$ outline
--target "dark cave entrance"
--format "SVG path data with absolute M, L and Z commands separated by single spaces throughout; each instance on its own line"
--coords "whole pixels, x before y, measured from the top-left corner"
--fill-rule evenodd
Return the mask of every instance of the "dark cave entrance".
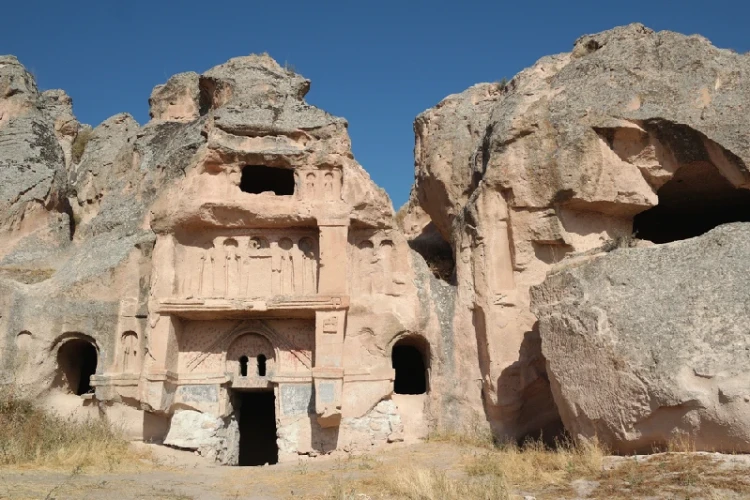
M 90 342 L 82 339 L 73 339 L 63 343 L 59 348 L 57 354 L 58 373 L 56 386 L 66 387 L 70 392 L 80 396 L 93 391 L 90 381 L 90 377 L 96 373 L 97 363 L 97 350 Z
M 392 352 L 392 366 L 395 370 L 394 391 L 397 394 L 406 394 L 413 395 L 426 393 L 428 385 L 428 376 L 424 350 L 414 339 L 406 338 L 397 342 L 394 346 Z
M 240 188 L 243 192 L 254 194 L 259 194 L 265 192 L 272 192 L 276 195 L 280 196 L 287 195 L 293 195 L 295 187 L 294 171 L 290 169 L 271 167 L 260 165 L 250 165 L 243 167 L 241 175 Z
M 239 416 L 240 443 L 239 448 L 239 466 L 254 466 L 278 463 L 277 433 L 275 411 L 275 397 L 273 391 L 236 391 L 235 396 L 235 402 Z
M 683 166 L 677 170 L 673 178 L 661 187 L 657 192 L 659 199 L 658 205 L 635 216 L 633 223 L 634 235 L 638 238 L 660 244 L 699 236 L 720 225 L 733 222 L 750 222 L 750 190 L 736 188 L 720 174 L 714 166 L 706 162 L 700 162 Z

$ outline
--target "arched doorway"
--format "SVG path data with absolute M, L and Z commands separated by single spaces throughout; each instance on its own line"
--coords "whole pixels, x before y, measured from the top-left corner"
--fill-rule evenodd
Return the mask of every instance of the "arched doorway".
M 62 343 L 57 352 L 57 358 L 58 374 L 56 380 L 57 386 L 65 388 L 70 392 L 80 396 L 93 391 L 89 378 L 96 373 L 98 355 L 96 347 L 89 341 L 79 338 L 73 338 Z
M 425 341 L 414 337 L 407 337 L 400 340 L 393 346 L 392 353 L 392 366 L 395 370 L 394 391 L 397 394 L 408 394 L 413 395 L 426 393 L 428 389 L 428 382 L 427 359 L 428 349 Z

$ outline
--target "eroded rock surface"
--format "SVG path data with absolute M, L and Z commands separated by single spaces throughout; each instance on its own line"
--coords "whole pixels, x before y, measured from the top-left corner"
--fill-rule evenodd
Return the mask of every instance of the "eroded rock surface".
M 750 451 L 750 371 L 747 360 L 750 349 L 750 300 L 747 293 L 750 282 L 750 224 L 737 223 L 721 226 L 700 237 L 648 248 L 617 250 L 574 267 L 553 272 L 542 285 L 532 288 L 532 304 L 539 321 L 543 353 L 546 359 L 554 396 L 567 430 L 575 436 L 598 439 L 619 453 L 646 452 L 667 446 L 671 441 L 693 443 L 697 449 L 730 452 Z
M 267 406 L 280 461 L 346 449 L 354 451 L 424 436 L 432 429 L 463 432 L 489 426 L 500 440 L 541 434 L 552 439 L 573 418 L 560 399 L 565 389 L 543 349 L 549 342 L 530 308 L 530 292 L 556 264 L 580 262 L 618 246 L 649 255 L 632 233 L 658 244 L 696 236 L 720 224 L 750 218 L 748 114 L 741 112 L 749 90 L 750 58 L 713 47 L 707 40 L 631 25 L 578 39 L 571 53 L 546 57 L 505 84 L 480 84 L 450 97 L 416 118 L 416 181 L 410 202 L 396 215 L 388 198 L 353 157 L 346 121 L 305 102 L 311 82 L 264 55 L 236 58 L 202 73 L 180 73 L 154 89 L 149 100 L 151 121 L 141 126 L 128 114 L 117 114 L 92 129 L 74 119 L 71 99 L 62 91 L 39 92 L 31 76 L 12 55 L 0 57 L 0 318 L 2 377 L 32 394 L 73 391 L 111 413 L 127 406 L 160 429 L 172 418 L 175 434 L 190 429 L 179 421 L 189 415 L 213 424 L 232 443 L 209 446 L 205 453 L 217 458 L 238 443 L 226 422 L 237 422 L 242 432 L 241 408 Z M 722 411 L 690 413 L 713 425 L 734 414 Z M 642 438 L 612 434 L 611 441 L 639 447 Z M 248 403 L 257 392 L 273 398 Z
M 482 381 L 482 401 L 473 398 L 478 391 L 467 391 L 465 406 L 484 406 L 498 437 L 517 437 L 544 428 L 553 429 L 557 414 L 551 397 L 536 320 L 529 308 L 529 288 L 541 282 L 552 265 L 566 258 L 581 257 L 629 239 L 634 231 L 658 243 L 697 235 L 725 221 L 750 220 L 744 188 L 749 187 L 750 119 L 742 110 L 750 91 L 750 57 L 714 47 L 704 37 L 654 31 L 636 23 L 576 40 L 572 53 L 545 57 L 506 84 L 482 84 L 450 97 L 416 118 L 415 185 L 410 205 L 419 204 L 452 247 L 456 261 L 457 298 L 453 326 L 457 338 L 470 331 L 472 339 L 461 343 L 462 357 L 478 360 L 467 375 Z M 659 204 L 659 211 L 637 219 L 637 215 Z
M 110 416 L 129 415 L 128 427 L 148 438 L 191 449 L 223 463 L 237 463 L 240 433 L 263 432 L 277 450 L 269 460 L 294 460 L 300 455 L 363 450 L 425 434 L 443 418 L 443 409 L 462 388 L 452 361 L 452 331 L 443 327 L 452 294 L 433 276 L 396 226 L 390 200 L 353 158 L 346 122 L 304 102 L 311 82 L 264 56 L 237 57 L 204 73 L 182 73 L 154 89 L 149 100 L 152 120 L 141 127 L 129 114 L 117 114 L 90 130 L 73 118 L 70 98 L 60 91 L 38 92 L 30 75 L 12 56 L 1 59 L 0 140 L 0 175 L 7 179 L 0 228 L 0 322 L 3 379 L 55 406 L 57 392 L 73 393 Z M 391 356 L 395 344 L 415 355 L 419 369 L 410 371 L 419 388 L 401 408 L 391 400 L 396 374 Z M 257 411 L 269 418 L 262 430 L 239 417 Z M 421 415 L 410 420 L 417 429 L 403 430 L 401 411 L 414 407 Z M 169 433 L 156 437 L 151 429 L 160 429 L 171 421 Z

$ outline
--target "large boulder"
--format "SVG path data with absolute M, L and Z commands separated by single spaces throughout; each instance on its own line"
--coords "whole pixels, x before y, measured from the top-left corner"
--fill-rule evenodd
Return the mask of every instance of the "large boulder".
M 553 393 L 565 426 L 574 437 L 597 438 L 617 452 L 649 452 L 666 446 L 673 440 L 693 443 L 697 449 L 730 452 L 750 452 L 750 295 L 750 224 L 739 223 L 721 226 L 700 237 L 648 248 L 622 248 L 575 266 L 558 270 L 532 290 L 532 305 L 539 319 L 539 328 Z

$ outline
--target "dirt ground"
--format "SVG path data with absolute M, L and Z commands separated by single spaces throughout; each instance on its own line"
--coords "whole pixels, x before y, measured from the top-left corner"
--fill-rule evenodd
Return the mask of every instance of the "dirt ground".
M 87 469 L 57 470 L 19 467 L 0 469 L 0 499 L 65 499 L 118 500 L 145 499 L 181 500 L 196 499 L 279 499 L 364 500 L 380 498 L 410 498 L 427 500 L 446 498 L 477 498 L 477 491 L 486 498 L 691 498 L 750 498 L 750 456 L 697 453 L 673 453 L 639 457 L 602 457 L 600 471 L 583 473 L 573 464 L 551 466 L 543 456 L 504 455 L 489 449 L 447 442 L 427 442 L 411 445 L 393 445 L 377 453 L 355 456 L 343 455 L 261 467 L 221 467 L 208 464 L 201 458 L 189 453 L 149 446 L 150 458 L 128 464 L 107 464 Z M 490 477 L 501 478 L 507 491 L 501 494 L 498 489 L 461 489 L 465 486 Z M 416 482 L 410 482 L 410 475 L 421 475 L 415 471 L 430 472 Z M 527 462 L 539 470 L 519 468 L 519 460 Z

